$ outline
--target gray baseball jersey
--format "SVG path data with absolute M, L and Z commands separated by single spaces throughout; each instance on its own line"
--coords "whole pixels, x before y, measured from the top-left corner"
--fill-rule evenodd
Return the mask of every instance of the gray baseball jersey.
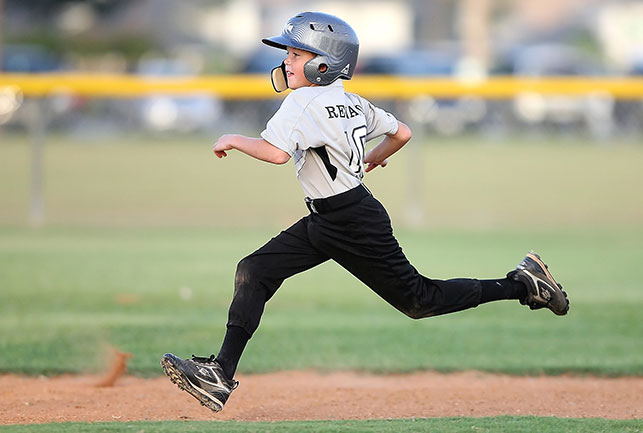
M 374 138 L 387 134 L 395 134 L 399 126 L 395 117 L 356 94 L 346 93 L 342 81 L 338 80 L 327 86 L 305 87 L 294 90 L 285 98 L 280 108 L 268 122 L 265 130 L 261 133 L 261 137 L 273 145 L 286 152 L 294 158 L 297 176 L 306 196 L 314 199 L 327 197 L 341 193 L 360 185 L 364 174 L 364 155 L 366 142 Z

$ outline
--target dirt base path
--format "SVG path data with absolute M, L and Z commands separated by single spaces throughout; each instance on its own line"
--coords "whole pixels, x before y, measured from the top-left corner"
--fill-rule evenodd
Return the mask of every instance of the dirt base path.
M 227 420 L 252 421 L 400 418 L 423 417 L 522 415 L 569 417 L 596 417 L 614 419 L 643 418 L 643 377 L 626 378 L 536 377 L 516 377 L 475 372 L 444 374 L 426 372 L 407 375 L 372 375 L 344 372 L 325 374 L 302 371 L 238 377 L 242 385 L 232 395 L 224 411 L 218 414 L 200 406 L 191 396 L 180 390 L 165 377 L 143 379 L 131 376 L 121 377 L 113 387 L 96 387 L 101 378 L 94 376 L 64 376 L 49 378 L 38 378 L 9 375 L 0 376 L 0 424 L 19 424 L 78 421 L 191 420 Z

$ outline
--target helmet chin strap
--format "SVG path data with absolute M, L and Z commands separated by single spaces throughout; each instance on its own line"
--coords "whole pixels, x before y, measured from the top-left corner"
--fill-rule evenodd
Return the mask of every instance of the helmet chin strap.
M 285 91 L 288 87 L 285 68 L 285 64 L 284 62 L 279 66 L 274 68 L 271 72 L 271 80 L 274 90 L 278 93 Z

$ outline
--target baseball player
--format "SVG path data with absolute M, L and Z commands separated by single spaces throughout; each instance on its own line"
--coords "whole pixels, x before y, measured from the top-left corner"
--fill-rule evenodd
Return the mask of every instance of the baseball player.
M 324 13 L 306 12 L 289 19 L 280 35 L 262 40 L 267 45 L 285 50 L 285 60 L 270 74 L 276 92 L 291 90 L 258 139 L 237 135 L 223 135 L 214 145 L 213 152 L 221 159 L 231 150 L 237 150 L 260 160 L 278 164 L 294 159 L 295 170 L 304 192 L 309 213 L 256 251 L 240 261 L 236 269 L 233 298 L 229 311 L 226 334 L 217 356 L 182 359 L 170 353 L 163 355 L 161 365 L 172 381 L 215 412 L 220 411 L 238 384 L 233 377 L 246 344 L 258 327 L 266 303 L 275 293 L 285 279 L 332 259 L 360 280 L 391 305 L 409 317 L 417 319 L 469 309 L 490 301 L 516 299 L 533 309 L 547 308 L 557 315 L 565 315 L 569 308 L 567 296 L 536 253 L 530 253 L 504 278 L 494 280 L 460 279 L 438 280 L 421 275 L 408 261 L 394 236 L 389 217 L 384 207 L 363 184 L 364 174 L 378 167 L 386 167 L 389 158 L 411 139 L 411 130 L 392 115 L 359 96 L 345 91 L 342 80 L 352 79 L 358 56 L 358 39 L 352 28 L 341 19 Z M 368 151 L 366 143 L 378 137 L 384 138 Z

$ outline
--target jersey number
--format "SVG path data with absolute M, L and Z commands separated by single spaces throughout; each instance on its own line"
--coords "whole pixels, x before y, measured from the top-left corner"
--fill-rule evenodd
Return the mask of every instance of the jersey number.
M 351 151 L 349 163 L 349 168 L 357 175 L 361 178 L 363 175 L 363 168 L 364 162 L 363 162 L 365 147 L 365 140 L 367 133 L 367 129 L 365 125 L 363 125 L 353 129 L 353 130 L 349 137 L 348 131 L 344 131 Z

